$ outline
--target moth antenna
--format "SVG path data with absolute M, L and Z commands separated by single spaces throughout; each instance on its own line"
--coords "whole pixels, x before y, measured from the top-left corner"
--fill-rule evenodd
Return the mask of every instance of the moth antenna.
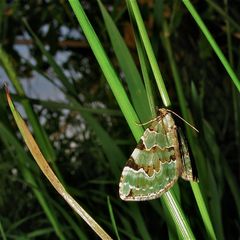
M 199 130 L 197 129 L 192 125 L 180 116 L 176 113 L 173 111 L 169 109 L 166 110 L 172 113 L 179 118 L 193 129 L 197 132 L 199 133 Z
M 159 118 L 157 117 L 155 118 L 150 120 L 150 121 L 143 123 L 135 123 L 139 126 L 143 126 L 153 122 L 157 120 Z

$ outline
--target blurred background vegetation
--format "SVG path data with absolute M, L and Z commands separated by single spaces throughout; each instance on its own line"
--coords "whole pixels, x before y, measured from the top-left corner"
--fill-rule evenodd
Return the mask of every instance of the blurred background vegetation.
M 68 2 L 68 1 L 4 1 L 0 2 L 0 79 L 7 82 L 17 107 L 28 123 L 44 155 L 68 190 L 77 200 L 114 239 L 178 239 L 178 234 L 165 208 L 158 199 L 150 202 L 128 203 L 121 201 L 118 195 L 118 183 L 122 169 L 136 144 L 129 127 L 84 35 Z M 172 103 L 171 109 L 181 114 L 179 100 L 166 44 L 164 44 L 164 34 L 168 34 L 171 40 L 171 47 L 181 81 L 183 94 L 187 103 L 187 108 L 191 111 L 194 124 L 200 131 L 197 142 L 201 152 L 193 152 L 199 173 L 200 186 L 217 239 L 237 239 L 240 235 L 240 193 L 239 189 L 240 167 L 240 101 L 239 92 L 201 31 L 184 5 L 180 0 L 165 1 L 139 0 L 138 4 Z M 22 140 L 7 106 L 5 94 L 1 90 L 0 113 L 0 239 L 95 239 L 96 235 L 92 231 L 64 202 L 41 173 Z M 236 1 L 224 0 L 218 1 L 208 0 L 204 1 L 194 0 L 193 4 L 238 76 L 240 67 L 239 49 L 240 35 L 240 4 Z M 128 81 L 110 41 L 98 2 L 94 1 L 80 1 L 110 60 L 132 102 L 137 101 L 129 88 Z M 114 21 L 126 44 L 140 72 L 140 65 L 133 32 L 125 1 L 101 1 Z M 179 197 L 179 201 L 194 234 L 197 239 L 209 239 L 189 183 L 179 180 L 179 186 L 174 187 Z M 162 101 L 153 82 L 155 100 L 158 107 L 163 107 Z M 171 32 L 163 32 L 163 21 L 168 22 Z M 138 118 L 147 121 L 153 117 L 144 115 Z M 115 219 L 118 235 L 114 229 L 113 219 Z M 130 61 L 127 55 L 126 64 Z

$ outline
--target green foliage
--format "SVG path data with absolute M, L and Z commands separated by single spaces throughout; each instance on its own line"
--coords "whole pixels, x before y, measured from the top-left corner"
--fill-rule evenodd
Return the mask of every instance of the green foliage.
M 46 158 L 67 189 L 99 224 L 115 239 L 181 239 L 188 236 L 198 239 L 235 239 L 239 236 L 240 208 L 239 174 L 240 114 L 239 80 L 234 72 L 238 72 L 240 67 L 238 54 L 239 9 L 236 3 L 205 1 L 195 1 L 194 6 L 188 1 L 155 1 L 137 6 L 135 1 L 98 1 L 98 5 L 89 1 L 73 1 L 48 2 L 30 1 L 21 5 L 2 1 L 0 5 L 0 38 L 1 42 L 0 61 L 3 70 L 10 81 L 10 89 L 16 93 L 13 98 L 21 107 L 35 138 Z M 2 92 L 0 106 L 1 113 L 0 122 L 1 139 L 0 172 L 0 235 L 2 239 L 29 239 L 33 238 L 50 239 L 93 239 L 95 235 L 87 225 L 78 217 L 73 212 L 55 192 L 39 170 L 23 143 L 18 133 L 6 104 L 6 99 Z M 171 108 L 199 129 L 199 135 L 185 125 L 185 131 L 199 174 L 199 183 L 189 184 L 180 180 L 169 193 L 160 199 L 149 202 L 131 203 L 121 201 L 118 195 L 118 183 L 121 171 L 127 159 L 141 135 L 144 130 L 135 123 L 149 121 L 154 115 L 155 106 L 170 105 L 171 99 Z M 64 102 L 29 97 L 27 89 L 23 87 L 24 79 L 31 80 L 35 78 L 54 83 L 64 97 Z M 24 37 L 28 32 L 32 43 L 24 41 L 30 56 L 26 58 L 25 50 L 17 51 L 19 44 L 18 36 Z M 62 62 L 55 56 L 60 53 L 64 55 Z M 129 29 L 130 24 L 133 28 L 134 38 Z M 130 40 L 136 43 L 136 50 L 131 44 Z M 82 35 L 73 36 L 74 30 Z

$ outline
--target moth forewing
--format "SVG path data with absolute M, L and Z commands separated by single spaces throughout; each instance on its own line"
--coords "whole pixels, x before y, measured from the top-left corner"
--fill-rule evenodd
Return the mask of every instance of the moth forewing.
M 146 129 L 139 143 L 124 167 L 119 184 L 119 192 L 121 199 L 129 201 L 138 201 L 155 199 L 159 197 L 173 186 L 182 172 L 182 162 L 178 139 L 177 128 L 171 114 L 167 109 L 161 108 L 159 110 L 159 114 L 157 118 L 153 120 L 149 128 Z

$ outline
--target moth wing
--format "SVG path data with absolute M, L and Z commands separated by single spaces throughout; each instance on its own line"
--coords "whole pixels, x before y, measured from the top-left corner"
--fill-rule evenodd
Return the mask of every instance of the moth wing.
M 181 155 L 182 165 L 182 171 L 181 176 L 184 180 L 191 181 L 198 181 L 197 174 L 195 166 L 192 166 L 193 163 L 192 162 L 190 158 L 189 152 L 188 148 L 187 143 L 181 129 L 179 127 L 178 129 L 179 143 L 179 147 Z
M 142 150 L 137 147 L 133 152 L 131 156 L 127 162 L 123 170 L 120 181 L 119 188 L 119 193 L 122 200 L 131 201 L 140 201 L 154 199 L 160 197 L 164 193 L 170 189 L 178 179 L 178 175 L 176 171 L 176 161 L 172 160 L 168 161 L 162 157 L 168 154 L 167 152 L 159 149 L 154 151 L 150 151 Z
M 119 195 L 122 200 L 131 201 L 141 201 L 154 199 L 159 197 L 171 188 L 177 180 L 180 174 L 181 162 L 177 134 L 174 122 L 160 120 L 153 123 L 151 127 L 146 129 L 142 138 L 124 167 L 119 184 Z

